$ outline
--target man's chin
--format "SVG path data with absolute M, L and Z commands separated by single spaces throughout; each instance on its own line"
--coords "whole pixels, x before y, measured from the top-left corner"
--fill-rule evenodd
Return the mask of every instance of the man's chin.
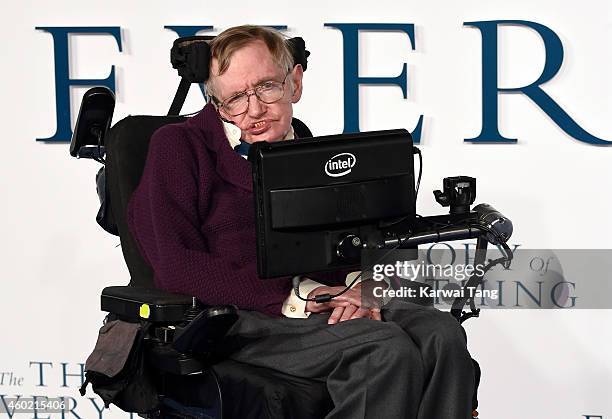
M 249 143 L 253 143 L 262 141 L 271 142 L 276 142 L 282 140 L 284 136 L 282 133 L 278 133 L 272 130 L 267 131 L 257 135 L 248 135 L 244 140 Z

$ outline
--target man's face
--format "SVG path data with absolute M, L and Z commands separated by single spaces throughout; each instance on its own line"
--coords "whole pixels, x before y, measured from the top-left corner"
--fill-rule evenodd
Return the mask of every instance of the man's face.
M 301 98 L 302 84 L 302 71 L 301 66 L 296 66 L 287 77 L 282 98 L 277 102 L 270 104 L 263 103 L 254 95 L 249 96 L 249 105 L 246 113 L 236 116 L 229 116 L 221 107 L 220 112 L 223 118 L 237 125 L 242 131 L 242 139 L 249 143 L 260 141 L 277 141 L 282 139 L 289 130 L 292 118 L 292 104 L 297 102 Z M 264 41 L 255 41 L 236 51 L 231 57 L 229 67 L 222 75 L 218 76 L 218 62 L 214 58 L 211 69 L 214 77 L 215 96 L 219 101 L 223 101 L 237 93 L 251 89 L 267 81 L 282 82 L 287 74 L 275 62 Z

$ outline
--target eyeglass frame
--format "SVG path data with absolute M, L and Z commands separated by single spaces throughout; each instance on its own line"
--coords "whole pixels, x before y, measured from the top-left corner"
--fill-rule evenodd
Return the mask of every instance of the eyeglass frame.
M 250 97 L 255 96 L 257 100 L 265 104 L 272 104 L 277 102 L 281 100 L 284 96 L 285 92 L 284 88 L 288 77 L 292 72 L 290 69 L 285 76 L 282 82 L 271 80 L 266 81 L 250 89 L 245 90 L 237 93 L 222 101 L 221 101 L 213 95 L 212 98 L 220 112 L 221 110 L 231 117 L 239 116 L 247 113 L 250 105 Z M 281 96 L 278 99 L 271 102 L 265 102 L 259 97 L 257 93 L 257 89 L 261 87 L 267 83 L 275 83 L 279 84 L 282 90 Z M 241 95 L 246 95 L 247 101 L 247 106 L 244 111 L 234 115 L 228 112 L 224 108 L 226 102 Z

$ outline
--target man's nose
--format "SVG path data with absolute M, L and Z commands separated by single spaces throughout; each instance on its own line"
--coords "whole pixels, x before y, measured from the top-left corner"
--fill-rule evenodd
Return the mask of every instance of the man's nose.
M 257 117 L 262 115 L 265 111 L 265 104 L 260 101 L 256 96 L 257 95 L 253 94 L 248 97 L 249 102 L 248 111 L 248 115 L 252 117 Z

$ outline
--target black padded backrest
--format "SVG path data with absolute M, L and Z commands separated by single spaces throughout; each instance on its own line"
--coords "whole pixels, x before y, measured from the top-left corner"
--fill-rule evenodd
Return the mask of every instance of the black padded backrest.
M 300 120 L 296 118 L 292 118 L 292 125 L 297 138 L 309 138 L 313 137 L 312 133 L 311 132 L 307 126 Z
M 112 127 L 105 141 L 106 145 L 106 185 L 111 208 L 118 229 L 123 255 L 131 275 L 130 286 L 154 287 L 152 270 L 142 257 L 128 229 L 126 218 L 127 205 L 132 194 L 140 181 L 144 168 L 150 140 L 154 132 L 159 128 L 165 125 L 184 121 L 186 117 L 170 116 L 128 116 Z
M 168 124 L 183 122 L 187 117 L 173 116 L 128 116 L 114 125 L 105 140 L 106 150 L 106 187 L 112 213 L 118 229 L 123 254 L 131 276 L 130 285 L 134 286 L 154 288 L 152 268 L 144 261 L 128 229 L 126 219 L 127 206 L 130 198 L 140 181 L 144 168 L 150 140 L 154 132 L 161 127 Z M 297 137 L 302 138 L 312 137 L 312 133 L 304 123 L 295 118 L 291 121 Z

